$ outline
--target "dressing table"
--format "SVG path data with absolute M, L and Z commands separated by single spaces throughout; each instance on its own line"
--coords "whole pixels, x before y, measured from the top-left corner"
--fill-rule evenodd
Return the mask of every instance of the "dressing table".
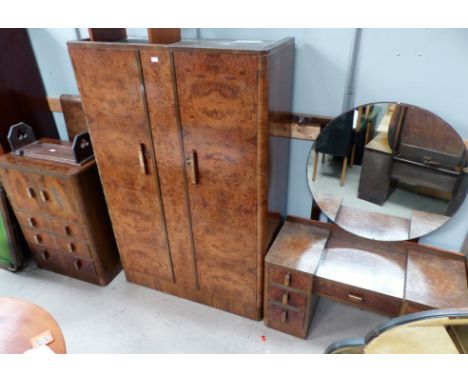
M 345 115 L 360 120 L 362 108 L 374 110 L 372 129 L 367 129 L 362 164 L 356 163 L 348 170 L 346 183 L 342 182 L 341 158 L 333 157 L 318 161 L 317 144 L 312 146 L 307 164 L 307 180 L 315 205 L 311 212 L 312 220 L 291 216 L 287 218 L 265 258 L 265 325 L 304 339 L 313 319 L 314 306 L 319 296 L 391 316 L 397 316 L 431 309 L 468 308 L 467 264 L 463 254 L 440 249 L 417 243 L 418 238 L 433 231 L 448 221 L 464 200 L 468 188 L 466 168 L 467 151 L 462 140 L 451 126 L 432 113 L 415 106 L 391 103 L 379 103 L 358 106 L 328 123 L 316 138 L 322 148 L 347 139 L 347 133 L 340 135 L 337 128 Z
M 313 318 L 313 308 L 317 297 L 323 297 L 362 308 L 378 312 L 388 316 L 396 316 L 436 308 L 468 308 L 468 285 L 464 254 L 443 250 L 409 241 L 395 242 L 382 242 L 361 238 L 345 231 L 336 225 L 292 216 L 288 217 L 266 257 L 265 294 L 265 324 L 270 327 L 303 338 L 307 336 L 308 329 Z

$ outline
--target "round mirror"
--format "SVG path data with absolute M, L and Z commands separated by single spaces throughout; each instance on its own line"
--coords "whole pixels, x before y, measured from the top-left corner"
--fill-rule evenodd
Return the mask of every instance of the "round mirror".
M 395 241 L 412 239 L 425 235 L 441 226 L 455 213 L 465 198 L 468 186 L 468 159 L 467 150 L 461 138 L 451 126 L 433 113 L 415 106 L 398 103 L 375 103 L 360 106 L 339 116 L 322 129 L 310 152 L 307 167 L 308 184 L 315 202 L 323 213 L 340 227 L 354 234 L 374 240 Z

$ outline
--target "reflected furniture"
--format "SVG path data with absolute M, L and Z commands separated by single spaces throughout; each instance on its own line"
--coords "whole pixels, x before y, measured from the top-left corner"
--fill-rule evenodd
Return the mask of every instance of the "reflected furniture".
M 397 242 L 382 242 L 361 238 L 343 230 L 336 225 L 289 216 L 269 251 L 266 257 L 265 299 L 266 313 L 265 322 L 268 326 L 302 338 L 306 337 L 308 328 L 312 319 L 313 303 L 315 297 L 320 296 L 391 316 L 395 316 L 435 308 L 468 308 L 468 283 L 464 256 L 462 254 L 438 249 L 409 241 Z
M 122 39 L 108 44 L 84 40 L 67 43 L 70 53 L 123 266 L 128 281 L 255 319 L 262 319 L 264 257 L 285 211 L 289 147 L 288 138 L 269 137 L 269 116 L 274 113 L 289 113 L 291 108 L 294 40 L 289 38 L 276 42 L 209 40 L 186 40 L 168 45 L 151 44 L 147 40 Z
M 46 332 L 51 335 L 51 342 L 46 345 L 55 353 L 62 354 L 67 353 L 64 338 L 61 329 L 55 320 L 47 311 L 40 307 L 27 301 L 14 298 L 0 297 L 0 354 L 21 354 L 33 348 L 32 340 L 36 337 Z
M 17 124 L 10 129 L 9 140 L 13 151 L 0 157 L 0 176 L 30 251 L 39 267 L 99 285 L 107 285 L 121 269 L 118 253 L 89 139 L 87 133 L 75 137 L 74 143 L 45 138 L 36 141 L 32 130 L 27 124 Z
M 468 187 L 467 151 L 462 141 L 455 131 L 445 122 L 435 115 L 425 110 L 407 105 L 397 105 L 393 113 L 387 133 L 380 133 L 366 145 L 358 193 L 358 197 L 380 205 L 384 204 L 396 186 L 403 187 L 409 187 L 412 191 L 450 201 L 445 215 L 450 216 L 456 211 L 463 201 Z
M 392 319 L 378 326 L 368 333 L 364 338 L 360 338 L 338 341 L 332 344 L 325 350 L 325 354 L 468 354 L 468 309 L 436 309 L 407 315 Z

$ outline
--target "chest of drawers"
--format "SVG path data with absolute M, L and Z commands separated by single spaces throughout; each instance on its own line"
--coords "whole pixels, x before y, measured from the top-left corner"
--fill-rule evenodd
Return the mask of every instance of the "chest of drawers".
M 102 285 L 108 284 L 121 269 L 118 252 L 110 222 L 95 161 L 91 159 L 82 165 L 56 162 L 9 153 L 0 157 L 0 177 L 31 253 L 39 267 L 92 283 Z M 48 146 L 55 143 L 58 152 L 62 149 L 66 150 L 70 143 L 45 138 L 36 142 Z

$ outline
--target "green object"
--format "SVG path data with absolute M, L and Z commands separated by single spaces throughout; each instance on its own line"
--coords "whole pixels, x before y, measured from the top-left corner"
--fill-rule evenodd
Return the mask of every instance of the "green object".
M 23 260 L 21 253 L 21 246 L 15 217 L 9 204 L 4 189 L 0 186 L 0 268 L 5 268 L 9 270 L 15 271 L 21 267 Z
M 11 251 L 9 238 L 8 237 L 8 233 L 5 227 L 5 224 L 3 216 L 0 216 L 0 263 L 5 267 L 10 267 L 14 263 L 13 258 Z

